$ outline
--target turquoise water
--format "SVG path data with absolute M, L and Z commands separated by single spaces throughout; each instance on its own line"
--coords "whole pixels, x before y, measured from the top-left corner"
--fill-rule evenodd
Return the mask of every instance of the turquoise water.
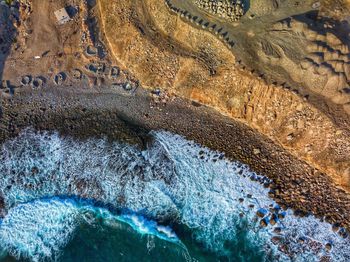
M 12 257 L 5 252 L 9 250 L 11 254 L 20 259 L 30 258 L 35 261 L 46 259 L 64 261 L 166 261 L 216 261 L 220 256 L 205 249 L 191 239 L 191 230 L 180 225 L 176 226 L 179 236 L 167 225 L 161 225 L 142 216 L 130 213 L 116 215 L 107 209 L 91 205 L 91 201 L 87 201 L 76 198 L 69 198 L 56 197 L 52 198 L 36 200 L 32 202 L 21 204 L 10 210 L 7 216 L 2 220 L 0 235 L 4 241 L 2 249 L 4 262 Z M 244 260 L 255 261 L 262 261 L 263 252 L 256 252 L 256 247 L 250 244 L 242 229 L 242 234 L 237 237 L 237 241 L 229 243 L 231 249 L 236 252 L 229 259 L 236 261 Z
M 66 261 L 146 261 L 164 260 L 166 258 L 172 261 L 183 261 L 191 257 L 197 257 L 202 260 L 202 254 L 195 247 L 189 252 L 186 247 L 171 229 L 167 226 L 160 225 L 141 216 L 130 214 L 115 215 L 106 209 L 92 206 L 90 202 L 75 199 L 63 198 L 52 198 L 50 199 L 43 199 L 20 205 L 10 211 L 8 217 L 3 220 L 1 236 L 6 235 L 9 240 L 5 245 L 4 251 L 20 247 L 24 248 L 18 254 L 12 253 L 20 259 L 29 258 L 33 260 L 40 260 L 44 258 L 53 260 Z M 16 228 L 18 235 L 10 236 Z M 4 254 L 4 260 L 11 257 Z M 17 225 L 12 224 L 15 220 Z
M 102 139 L 78 141 L 68 137 L 61 137 L 56 133 L 38 133 L 28 129 L 18 137 L 5 143 L 1 149 L 0 176 L 0 192 L 3 197 L 6 211 L 0 225 L 0 248 L 3 261 L 15 260 L 22 261 L 167 261 L 317 261 L 326 257 L 339 261 L 350 261 L 350 242 L 332 231 L 332 226 L 311 216 L 303 218 L 294 217 L 292 210 L 281 210 L 275 202 L 267 196 L 268 190 L 262 185 L 269 180 L 252 172 L 246 165 L 229 161 L 219 152 L 214 152 L 174 134 L 163 132 L 150 132 L 154 139 L 145 150 L 116 141 L 112 142 Z M 332 250 L 325 249 L 325 244 L 331 244 Z M 264 214 L 263 218 L 257 216 L 257 211 Z M 276 223 L 269 223 L 273 217 Z M 267 226 L 261 226 L 262 219 Z

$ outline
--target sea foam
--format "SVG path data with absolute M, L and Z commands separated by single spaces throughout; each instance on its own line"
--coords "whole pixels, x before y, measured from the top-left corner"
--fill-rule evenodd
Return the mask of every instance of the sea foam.
M 2 221 L 0 228 L 0 242 L 1 247 L 9 252 L 17 258 L 29 258 L 36 262 L 42 257 L 54 258 L 69 240 L 76 226 L 78 212 L 73 203 L 68 201 L 62 202 L 53 200 L 51 201 L 36 201 L 30 204 L 21 204 L 9 210 L 8 214 Z
M 115 215 L 105 208 L 97 207 L 91 205 L 90 201 L 54 197 L 54 198 L 36 200 L 28 203 L 20 204 L 10 210 L 2 221 L 0 228 L 0 247 L 19 259 L 29 258 L 33 261 L 41 261 L 46 259 L 55 260 L 59 259 L 61 251 L 70 240 L 74 237 L 74 233 L 80 225 L 85 224 L 93 225 L 97 218 L 102 218 L 105 224 L 109 225 L 117 223 L 123 223 L 127 224 L 133 229 L 143 235 L 150 235 L 177 244 L 182 247 L 181 243 L 174 232 L 170 228 L 159 225 L 155 222 L 134 214 Z
M 350 247 L 348 239 L 342 239 L 332 231 L 331 225 L 320 221 L 312 216 L 305 218 L 296 218 L 291 210 L 286 210 L 286 217 L 274 226 L 261 227 L 256 213 L 259 209 L 268 210 L 277 205 L 274 201 L 268 197 L 268 190 L 261 185 L 267 179 L 254 173 L 246 166 L 240 163 L 228 161 L 222 153 L 211 151 L 179 136 L 166 132 L 150 132 L 154 139 L 147 149 L 142 151 L 137 147 L 118 142 L 109 142 L 103 139 L 91 139 L 84 141 L 76 141 L 70 137 L 62 138 L 56 133 L 36 133 L 28 129 L 18 137 L 3 144 L 0 168 L 0 191 L 4 197 L 9 214 L 23 203 L 46 197 L 54 197 L 58 195 L 75 196 L 96 200 L 120 210 L 127 210 L 144 217 L 162 222 L 171 221 L 184 225 L 192 230 L 193 239 L 210 251 L 233 259 L 249 253 L 264 260 L 287 261 L 292 257 L 294 261 L 319 261 L 322 257 L 329 256 L 338 261 L 350 261 Z M 125 219 L 136 226 L 140 233 L 145 233 L 144 223 L 129 218 Z M 172 231 L 158 226 L 157 234 L 171 239 Z M 331 243 L 332 250 L 328 251 L 323 247 L 327 243 Z M 271 237 L 280 237 L 279 243 L 272 243 Z M 277 226 L 281 229 L 280 234 L 273 231 Z M 16 221 L 7 216 L 4 220 Z M 10 238 L 12 243 L 17 243 L 15 238 Z M 15 223 L 10 222 L 16 232 Z M 265 221 L 271 219 L 268 214 Z M 288 251 L 282 248 L 287 245 Z M 243 247 L 238 243 L 246 243 Z M 56 244 L 58 250 L 61 244 Z

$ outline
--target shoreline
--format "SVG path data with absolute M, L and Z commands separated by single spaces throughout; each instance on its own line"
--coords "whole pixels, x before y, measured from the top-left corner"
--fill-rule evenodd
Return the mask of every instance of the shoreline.
M 296 215 L 304 216 L 310 213 L 333 224 L 350 229 L 350 201 L 345 191 L 338 189 L 327 175 L 320 172 L 292 155 L 269 139 L 243 124 L 221 115 L 213 110 L 195 103 L 178 98 L 161 105 L 154 104 L 149 92 L 141 88 L 137 89 L 134 94 L 127 94 L 115 89 L 104 88 L 98 91 L 94 89 L 82 89 L 77 87 L 53 88 L 48 87 L 33 92 L 23 89 L 12 98 L 3 100 L 2 120 L 0 127 L 0 143 L 16 135 L 25 128 L 31 126 L 38 130 L 57 130 L 63 135 L 68 135 L 83 139 L 91 136 L 98 137 L 102 135 L 112 140 L 117 139 L 144 147 L 147 139 L 148 132 L 152 130 L 164 130 L 181 135 L 213 150 L 224 152 L 226 157 L 231 160 L 238 161 L 249 166 L 251 170 L 264 175 L 275 182 L 270 185 L 263 185 L 270 188 L 269 196 L 282 206 L 292 208 Z

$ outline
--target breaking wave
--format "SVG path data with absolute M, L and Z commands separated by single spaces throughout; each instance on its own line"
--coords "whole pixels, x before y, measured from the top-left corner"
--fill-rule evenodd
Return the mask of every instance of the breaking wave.
M 91 206 L 72 200 L 76 197 L 93 200 L 124 214 L 118 217 L 119 221 L 129 225 L 140 234 L 150 234 L 172 243 L 181 243 L 190 251 L 192 242 L 196 243 L 197 247 L 232 261 L 318 261 L 323 257 L 329 257 L 339 261 L 350 261 L 350 249 L 349 240 L 342 238 L 332 230 L 332 226 L 311 216 L 303 218 L 295 217 L 291 210 L 282 211 L 275 202 L 268 197 L 268 190 L 262 185 L 269 180 L 254 173 L 246 166 L 236 162 L 229 162 L 221 153 L 211 151 L 179 136 L 166 132 L 150 132 L 154 139 L 146 150 L 119 142 L 109 142 L 103 139 L 91 139 L 84 141 L 78 141 L 68 137 L 61 137 L 56 133 L 37 133 L 31 130 L 27 130 L 14 139 L 3 144 L 1 151 L 0 176 L 0 191 L 4 200 L 6 214 L 0 226 L 0 246 L 17 258 L 24 257 L 35 260 L 51 257 L 60 252 L 71 239 L 80 222 L 87 217 L 81 214 Z M 49 223 L 51 230 L 43 230 L 41 226 Z M 57 199 L 57 196 L 66 196 L 65 200 Z M 174 230 L 160 224 L 172 225 Z
M 1 248 L 18 258 L 29 258 L 34 261 L 39 261 L 48 258 L 55 260 L 61 255 L 62 251 L 69 242 L 74 238 L 75 232 L 81 225 L 94 225 L 98 219 L 102 219 L 104 224 L 108 224 L 111 227 L 123 227 L 122 223 L 128 225 L 136 232 L 141 235 L 145 235 L 154 236 L 166 241 L 177 244 L 181 247 L 183 246 L 171 228 L 159 225 L 155 222 L 134 214 L 127 214 L 115 215 L 105 208 L 93 207 L 90 202 L 74 199 L 56 198 L 36 200 L 28 203 L 20 204 L 10 210 L 1 223 L 0 232 Z

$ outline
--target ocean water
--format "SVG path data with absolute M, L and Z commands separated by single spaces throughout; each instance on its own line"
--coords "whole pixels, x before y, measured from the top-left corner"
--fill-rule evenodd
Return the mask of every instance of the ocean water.
M 311 216 L 300 218 L 294 216 L 292 210 L 282 210 L 268 195 L 268 190 L 263 185 L 268 179 L 251 171 L 248 167 L 240 163 L 228 161 L 222 153 L 211 151 L 180 136 L 163 131 L 151 132 L 153 140 L 145 150 L 117 141 L 112 142 L 104 139 L 75 140 L 69 137 L 60 137 L 57 133 L 47 132 L 37 133 L 29 129 L 2 145 L 0 153 L 0 191 L 5 206 L 0 223 L 0 261 L 291 261 L 350 261 L 350 241 L 332 230 L 332 226 Z

